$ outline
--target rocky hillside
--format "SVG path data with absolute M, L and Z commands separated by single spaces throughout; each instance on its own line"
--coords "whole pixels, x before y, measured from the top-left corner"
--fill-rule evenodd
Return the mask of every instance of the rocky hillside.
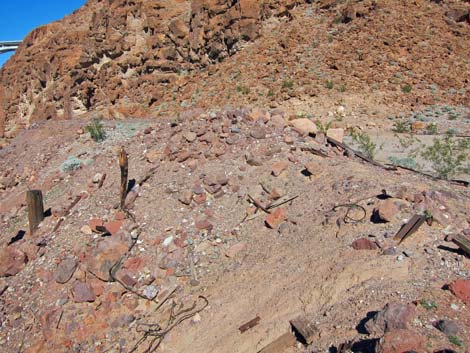
M 326 99 L 341 100 L 352 94 L 390 107 L 394 101 L 409 106 L 447 102 L 468 105 L 470 78 L 470 5 L 468 1 L 338 0 L 303 1 L 299 0 L 266 0 L 260 1 L 238 0 L 152 0 L 90 0 L 82 8 L 60 21 L 38 28 L 28 35 L 17 52 L 0 72 L 0 136 L 10 137 L 35 121 L 53 119 L 69 119 L 92 111 L 105 117 L 152 117 L 186 109 L 190 106 L 207 107 L 242 104 L 281 106 L 294 113 L 298 110 L 308 110 L 311 104 L 321 105 Z

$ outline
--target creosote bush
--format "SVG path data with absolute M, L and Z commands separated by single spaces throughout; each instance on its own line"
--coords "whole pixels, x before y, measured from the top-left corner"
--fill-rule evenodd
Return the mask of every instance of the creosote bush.
M 91 138 L 96 142 L 100 142 L 105 140 L 106 136 L 103 125 L 101 119 L 97 118 L 94 118 L 86 127 L 86 131 L 89 133 Z
M 362 152 L 368 157 L 372 159 L 374 158 L 376 152 L 377 146 L 371 139 L 368 135 L 362 132 L 358 132 L 353 130 L 351 132 L 351 136 L 353 140 L 358 146 L 361 152 Z
M 470 143 L 465 140 L 461 140 L 458 144 L 452 136 L 448 135 L 442 139 L 438 138 L 434 139 L 434 143 L 426 148 L 424 150 L 421 155 L 424 159 L 430 162 L 432 167 L 439 177 L 446 179 L 448 179 L 460 170 L 463 164 L 469 157 Z

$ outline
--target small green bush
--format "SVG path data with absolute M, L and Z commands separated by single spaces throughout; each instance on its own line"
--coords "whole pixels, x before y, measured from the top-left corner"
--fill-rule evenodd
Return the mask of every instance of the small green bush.
M 438 308 L 437 304 L 433 301 L 428 301 L 424 299 L 423 298 L 420 302 L 421 305 L 427 310 L 437 309 Z
M 434 135 L 438 134 L 438 130 L 437 125 L 436 123 L 430 123 L 426 128 L 426 133 L 429 135 Z
M 402 91 L 405 93 L 410 93 L 412 90 L 412 86 L 408 84 L 407 84 L 402 87 Z
M 293 88 L 294 84 L 295 83 L 291 80 L 284 80 L 282 84 L 282 88 L 290 89 Z
M 462 165 L 469 157 L 470 144 L 464 140 L 457 144 L 451 135 L 446 135 L 446 137 L 442 139 L 436 138 L 433 144 L 425 149 L 421 154 L 423 158 L 431 163 L 434 170 L 441 178 L 448 179 L 458 171 L 459 171 Z
M 324 125 L 320 120 L 316 120 L 315 123 L 319 131 L 325 133 L 331 128 L 333 122 L 331 121 L 327 123 Z
M 396 121 L 393 126 L 392 131 L 393 131 L 397 133 L 401 133 L 410 132 L 411 130 L 411 126 L 409 122 L 407 121 Z
M 250 88 L 249 88 L 245 86 L 237 86 L 237 92 L 241 93 L 245 95 L 246 95 L 250 93 Z
M 456 336 L 449 336 L 449 341 L 453 344 L 459 347 L 463 347 L 463 344 L 461 340 Z
M 418 165 L 415 159 L 411 157 L 400 158 L 393 156 L 391 156 L 388 158 L 391 163 L 398 166 L 402 166 L 408 168 L 414 169 L 418 169 Z
M 105 140 L 106 136 L 103 125 L 101 119 L 97 118 L 94 118 L 86 127 L 86 131 L 89 133 L 91 138 L 96 142 L 100 142 Z
M 354 142 L 358 144 L 360 151 L 364 153 L 366 156 L 372 159 L 374 158 L 376 152 L 377 146 L 371 139 L 368 135 L 362 132 L 357 132 L 353 130 L 351 133 L 351 136 Z
M 328 89 L 333 89 L 334 85 L 333 81 L 329 80 L 325 81 L 325 87 Z

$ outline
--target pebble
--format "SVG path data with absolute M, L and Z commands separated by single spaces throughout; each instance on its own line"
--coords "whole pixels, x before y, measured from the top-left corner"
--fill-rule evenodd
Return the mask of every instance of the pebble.
M 157 287 L 153 285 L 148 285 L 150 286 L 145 287 L 143 295 L 150 300 L 152 300 L 158 295 L 158 291 L 159 292 Z
M 103 176 L 103 174 L 101 173 L 96 173 L 93 178 L 92 181 L 92 182 L 96 184 L 100 182 Z
M 245 156 L 246 161 L 248 165 L 253 166 L 262 166 L 263 164 L 263 163 L 259 157 L 256 157 L 250 153 L 247 153 Z
M 162 244 L 162 246 L 166 247 L 170 246 L 170 245 L 173 241 L 174 237 L 173 239 L 173 236 L 170 236 L 166 238 L 165 239 Z
M 277 229 L 281 223 L 283 223 L 287 217 L 285 209 L 281 207 L 280 207 L 278 208 L 277 208 L 270 214 L 266 217 L 265 222 L 268 227 L 272 229 Z

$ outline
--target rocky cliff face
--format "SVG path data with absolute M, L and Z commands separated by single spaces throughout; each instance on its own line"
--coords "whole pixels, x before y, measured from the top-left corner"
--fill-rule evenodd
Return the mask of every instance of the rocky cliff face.
M 101 110 L 104 115 L 116 116 L 127 115 L 145 115 L 155 106 L 162 102 L 169 92 L 176 90 L 185 83 L 185 73 L 233 55 L 244 41 L 251 41 L 258 36 L 261 19 L 273 14 L 284 15 L 297 1 L 252 1 L 246 0 L 230 1 L 198 0 L 194 1 L 176 0 L 90 0 L 81 9 L 60 21 L 38 28 L 28 35 L 14 57 L 5 65 L 0 74 L 0 136 L 7 130 L 12 135 L 18 129 L 37 120 L 66 119 L 93 110 Z
M 470 65 L 467 60 L 470 54 L 470 3 L 466 1 L 423 1 L 321 0 L 317 1 L 299 0 L 89 0 L 82 8 L 60 21 L 38 28 L 28 35 L 16 53 L 0 72 L 0 137 L 14 136 L 18 130 L 40 120 L 67 119 L 90 112 L 106 117 L 156 116 L 194 105 L 205 106 L 232 103 L 250 103 L 270 104 L 295 98 L 305 101 L 324 92 L 328 97 L 332 95 L 331 85 L 360 94 L 378 92 L 374 98 L 410 104 L 462 103 L 469 102 Z M 412 86 L 408 95 L 403 96 L 402 88 Z

